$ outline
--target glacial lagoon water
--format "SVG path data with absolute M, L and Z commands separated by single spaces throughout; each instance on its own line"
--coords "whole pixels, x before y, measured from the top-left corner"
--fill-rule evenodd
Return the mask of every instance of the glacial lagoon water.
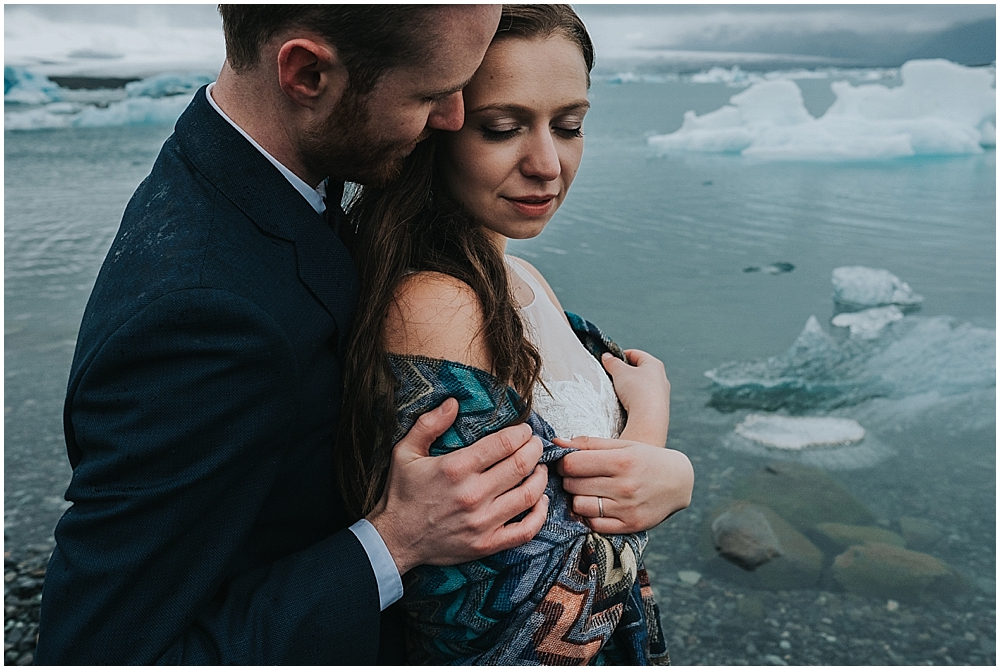
M 684 80 L 619 84 L 594 82 L 584 163 L 567 202 L 540 238 L 510 245 L 545 274 L 566 308 L 589 318 L 620 343 L 652 352 L 664 360 L 673 388 L 669 445 L 690 455 L 697 475 L 693 504 L 653 531 L 647 557 L 674 664 L 919 664 L 993 664 L 995 660 L 995 197 L 995 150 L 972 155 L 847 162 L 761 162 L 734 155 L 657 155 L 645 137 L 677 131 L 687 110 L 702 115 L 722 107 L 739 88 Z M 132 190 L 143 179 L 170 127 L 161 124 L 5 132 L 5 549 L 49 543 L 70 475 L 62 438 L 61 407 L 77 329 L 89 292 Z M 850 594 L 829 577 L 808 588 L 768 591 L 735 567 L 704 560 L 699 551 L 700 525 L 741 479 L 776 461 L 799 455 L 749 442 L 733 431 L 749 414 L 762 414 L 851 418 L 865 428 L 864 440 L 809 463 L 821 468 L 873 512 L 876 526 L 899 531 L 902 517 L 923 519 L 940 533 L 927 552 L 963 574 L 971 589 L 955 601 L 914 603 Z M 852 342 L 847 328 L 834 327 L 833 270 L 847 265 L 886 269 L 924 298 L 865 342 Z M 751 386 L 774 372 L 796 342 L 812 318 L 831 350 L 806 347 L 805 367 L 779 369 L 799 383 L 811 375 L 842 395 L 811 394 L 803 381 L 793 403 L 770 404 L 752 393 L 736 402 L 706 371 L 740 373 Z M 827 80 L 799 81 L 808 111 L 818 117 L 834 101 Z M 864 382 L 871 393 L 851 395 Z

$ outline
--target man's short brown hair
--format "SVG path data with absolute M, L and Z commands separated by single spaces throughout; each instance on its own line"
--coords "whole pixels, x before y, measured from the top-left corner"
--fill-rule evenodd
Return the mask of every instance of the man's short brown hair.
M 367 93 L 373 88 L 380 76 L 393 67 L 422 58 L 428 49 L 427 36 L 430 31 L 432 5 L 218 5 L 222 17 L 229 65 L 237 72 L 246 72 L 258 64 L 262 47 L 281 31 L 297 28 L 317 33 L 334 46 L 349 75 L 349 86 L 358 94 Z

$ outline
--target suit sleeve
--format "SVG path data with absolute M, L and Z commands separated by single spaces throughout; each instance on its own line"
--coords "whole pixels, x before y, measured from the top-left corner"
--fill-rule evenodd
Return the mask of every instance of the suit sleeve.
M 67 402 L 67 438 L 81 450 L 67 497 L 73 504 L 56 528 L 57 546 L 46 579 L 36 663 L 68 664 L 334 664 L 374 662 L 378 648 L 379 602 L 375 577 L 365 551 L 347 528 L 302 551 L 230 578 L 228 573 L 273 483 L 294 418 L 299 365 L 284 331 L 251 301 L 221 290 L 189 289 L 164 295 L 127 321 L 83 361 L 72 381 Z

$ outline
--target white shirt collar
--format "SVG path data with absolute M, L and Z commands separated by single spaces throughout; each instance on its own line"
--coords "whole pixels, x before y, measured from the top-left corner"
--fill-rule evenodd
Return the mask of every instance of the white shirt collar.
M 259 151 L 266 159 L 272 163 L 289 182 L 307 201 L 320 215 L 326 211 L 326 181 L 321 182 L 317 188 L 312 187 L 282 164 L 270 154 L 228 116 L 223 111 L 214 100 L 211 92 L 215 85 L 214 81 L 206 88 L 206 96 L 209 103 L 213 108 L 217 112 Z

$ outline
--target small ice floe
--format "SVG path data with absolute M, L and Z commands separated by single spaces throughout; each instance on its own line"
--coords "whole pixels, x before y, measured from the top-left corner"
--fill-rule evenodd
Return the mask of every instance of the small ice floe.
M 900 68 L 901 86 L 891 87 L 878 83 L 855 86 L 844 80 L 830 84 L 837 101 L 818 119 L 806 110 L 800 88 L 788 79 L 758 82 L 730 99 L 730 104 L 699 116 L 693 111 L 686 111 L 682 127 L 673 133 L 646 138 L 649 146 L 662 153 L 730 153 L 763 160 L 830 161 L 886 160 L 921 155 L 958 155 L 983 153 L 983 147 L 995 146 L 996 89 L 994 72 L 987 68 L 971 68 L 940 59 L 908 61 Z M 733 79 L 734 74 L 720 69 L 709 78 L 722 80 Z
M 866 432 L 858 422 L 851 419 L 830 417 L 794 417 L 775 415 L 751 414 L 735 427 L 735 433 L 760 444 L 778 449 L 791 450 L 802 450 L 807 448 L 837 446 L 857 443 L 864 439 Z
M 833 299 L 836 303 L 853 308 L 878 307 L 887 305 L 916 306 L 923 302 L 923 297 L 913 291 L 908 284 L 887 270 L 858 266 L 845 266 L 834 268 L 831 279 L 834 289 Z
M 850 337 L 861 339 L 873 339 L 878 337 L 880 331 L 888 324 L 903 319 L 903 312 L 895 304 L 884 307 L 873 308 L 857 312 L 847 312 L 836 315 L 831 322 L 833 326 L 850 328 Z
M 731 450 L 772 459 L 791 461 L 826 470 L 850 470 L 871 467 L 894 455 L 894 451 L 869 435 L 857 421 L 846 418 L 817 416 L 809 417 L 794 417 L 778 415 L 750 414 L 735 427 L 734 431 L 722 439 L 722 445 Z

